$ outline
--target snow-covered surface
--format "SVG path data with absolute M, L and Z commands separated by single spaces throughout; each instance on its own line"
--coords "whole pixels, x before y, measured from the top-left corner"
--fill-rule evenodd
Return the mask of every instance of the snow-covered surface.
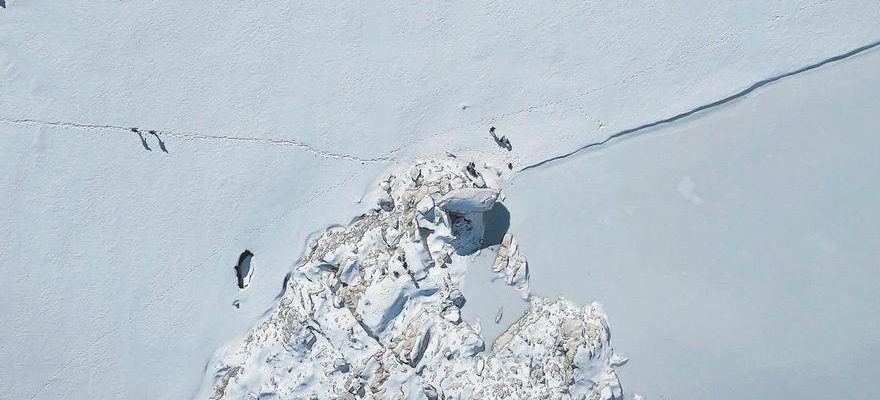
M 781 399 L 880 398 L 876 378 L 880 372 L 880 322 L 872 316 L 880 309 L 880 134 L 880 51 L 873 51 L 826 69 L 817 70 L 773 86 L 728 107 L 669 128 L 655 130 L 521 174 L 507 193 L 513 231 L 527 251 L 532 268 L 530 286 L 536 294 L 559 294 L 576 301 L 599 301 L 609 313 L 615 348 L 632 359 L 620 372 L 624 388 L 654 399 Z
M 194 395 L 214 350 L 252 328 L 273 304 L 286 276 L 303 252 L 306 236 L 331 224 L 344 224 L 376 203 L 373 198 L 356 203 L 382 173 L 422 157 L 441 157 L 446 152 L 519 169 L 621 131 L 707 104 L 757 82 L 869 43 L 880 37 L 880 9 L 875 2 L 775 1 L 748 5 L 699 2 L 592 2 L 415 4 L 400 2 L 346 4 L 269 1 L 209 2 L 54 1 L 8 0 L 0 11 L 0 248 L 0 345 L 0 398 L 133 398 L 178 399 Z M 252 282 L 244 292 L 236 288 L 233 267 L 243 249 L 254 251 Z M 696 175 L 675 188 L 709 202 Z M 491 124 L 512 141 L 511 152 L 496 146 L 486 132 Z M 528 252 L 551 250 L 557 235 L 546 234 L 538 248 L 522 243 Z M 159 129 L 159 138 L 144 132 L 143 141 L 128 128 Z M 562 192 L 546 194 L 561 201 L 577 198 Z M 598 177 L 565 169 L 559 176 Z M 803 96 L 823 94 L 806 88 Z
M 292 3 L 283 0 L 224 2 L 177 2 L 57 1 L 49 3 L 19 0 L 0 14 L 0 63 L 2 118 L 120 126 L 144 126 L 184 134 L 298 141 L 322 152 L 372 158 L 412 159 L 426 155 L 485 150 L 490 123 L 512 141 L 515 164 L 524 165 L 613 132 L 677 113 L 736 91 L 763 79 L 878 39 L 880 8 L 873 1 L 772 1 L 746 5 L 692 1 L 604 3 L 573 0 L 554 2 L 412 4 L 408 2 L 339 4 L 330 2 Z
M 461 315 L 462 319 L 475 326 L 479 325 L 481 334 L 490 350 L 498 336 L 502 334 L 514 322 L 519 319 L 528 308 L 528 300 L 523 298 L 519 291 L 511 290 L 505 279 L 501 278 L 492 269 L 497 253 L 497 245 L 493 247 L 474 255 L 472 260 L 468 260 L 469 268 L 463 280 L 461 291 L 467 302 L 467 307 L 462 308 Z
M 136 137 L 53 127 L 3 125 L 0 137 L 3 162 L 0 250 L 4 288 L 0 293 L 0 359 L 6 367 L 0 373 L 0 398 L 177 398 L 190 396 L 196 388 L 208 356 L 234 334 L 245 330 L 271 305 L 311 231 L 335 222 L 346 223 L 333 208 L 357 214 L 354 193 L 366 190 L 386 167 L 297 155 L 297 150 L 269 151 L 270 145 L 238 146 L 226 142 L 205 146 L 204 142 L 166 140 L 169 153 L 143 151 Z M 234 268 L 243 249 L 253 250 L 253 277 L 247 290 L 239 291 Z M 231 304 L 241 299 L 240 310 Z
M 205 385 L 197 397 L 214 399 L 275 398 L 429 399 L 448 398 L 589 398 L 599 400 L 621 399 L 622 390 L 611 360 L 615 360 L 606 315 L 596 303 L 581 308 L 563 299 L 531 298 L 530 309 L 495 341 L 487 343 L 477 326 L 461 319 L 461 311 L 475 307 L 462 298 L 462 282 L 473 267 L 473 258 L 457 254 L 480 248 L 479 235 L 465 235 L 464 230 L 482 230 L 481 224 L 458 224 L 438 206 L 441 199 L 474 197 L 460 194 L 486 192 L 497 172 L 492 169 L 483 170 L 487 179 L 456 161 L 426 161 L 383 181 L 382 188 L 393 200 L 393 206 L 370 211 L 346 226 L 330 228 L 313 240 L 306 255 L 285 285 L 285 292 L 269 316 L 243 338 L 218 352 L 217 359 L 209 364 Z M 510 235 L 498 247 L 490 271 L 505 279 L 511 294 L 525 288 L 529 272 Z

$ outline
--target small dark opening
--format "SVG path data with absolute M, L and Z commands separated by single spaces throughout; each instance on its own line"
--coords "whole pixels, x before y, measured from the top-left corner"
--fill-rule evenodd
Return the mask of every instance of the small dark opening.
M 242 289 L 246 288 L 250 281 L 250 278 L 252 274 L 251 260 L 254 255 L 251 251 L 245 250 L 240 256 L 237 264 L 235 267 L 238 285 L 239 288 Z

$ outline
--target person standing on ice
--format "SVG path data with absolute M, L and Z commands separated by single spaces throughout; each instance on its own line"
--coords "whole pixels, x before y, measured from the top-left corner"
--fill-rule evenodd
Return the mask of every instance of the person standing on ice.
M 496 135 L 494 126 L 490 127 L 489 132 L 492 137 L 498 145 L 507 149 L 507 150 L 511 150 L 512 148 L 510 141 L 503 134 L 500 138 Z

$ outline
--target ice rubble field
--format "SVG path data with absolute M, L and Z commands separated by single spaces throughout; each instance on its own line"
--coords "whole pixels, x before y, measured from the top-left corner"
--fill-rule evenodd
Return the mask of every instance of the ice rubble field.
M 880 39 L 880 9 L 875 2 L 771 2 L 748 6 L 677 2 L 510 4 L 292 4 L 280 1 L 211 3 L 7 0 L 0 13 L 0 271 L 5 288 L 0 293 L 0 398 L 187 398 L 198 393 L 219 349 L 230 347 L 264 320 L 311 234 L 330 224 L 344 224 L 375 205 L 375 181 L 392 169 L 447 153 L 521 168 L 619 132 L 707 104 L 763 80 Z M 830 393 L 869 397 L 877 348 L 869 315 L 877 303 L 871 283 L 877 281 L 876 167 L 864 154 L 875 147 L 877 57 L 870 53 L 786 80 L 750 95 L 719 117 L 704 116 L 651 138 L 622 142 L 605 159 L 586 154 L 522 174 L 508 191 L 512 225 L 532 263 L 532 290 L 551 297 L 561 293 L 582 306 L 599 299 L 608 309 L 616 349 L 634 360 L 621 369 L 622 384 L 656 398 L 739 398 L 755 392 L 823 399 Z M 734 133 L 807 146 L 776 158 L 825 167 L 792 169 L 778 181 L 754 179 L 767 147 L 724 144 Z M 744 279 L 737 287 L 684 276 L 676 284 L 680 312 L 664 314 L 651 299 L 665 292 L 664 280 L 644 276 L 672 263 L 676 274 L 716 271 L 710 279 Z M 700 222 L 680 223 L 711 207 L 721 207 L 743 249 L 723 248 L 724 230 L 688 243 Z M 243 249 L 254 251 L 254 278 L 247 290 L 239 292 L 232 267 Z M 624 185 L 637 217 L 644 206 L 657 211 L 644 219 L 613 213 L 618 185 Z M 484 131 L 492 124 L 513 140 L 511 153 L 496 148 Z M 721 201 L 713 196 L 729 173 L 743 185 Z M 782 292 L 772 278 L 792 276 L 805 261 L 816 263 Z M 722 305 L 741 308 L 733 320 L 702 318 Z M 165 149 L 148 133 L 144 145 L 129 127 L 159 130 Z M 676 186 L 672 198 L 648 191 L 670 181 Z M 795 207 L 782 207 L 763 193 L 776 193 Z M 671 145 L 681 137 L 700 137 L 687 147 Z M 789 224 L 803 215 L 818 225 Z M 539 195 L 559 200 L 543 208 Z M 602 224 L 628 224 L 625 230 L 612 230 Z M 752 238 L 757 224 L 767 236 Z M 657 169 L 657 156 L 670 162 Z
M 208 365 L 209 376 L 199 398 L 387 398 L 410 399 L 469 398 L 587 398 L 606 400 L 621 398 L 622 390 L 614 368 L 625 359 L 612 353 L 606 315 L 597 303 L 581 307 L 561 299 L 546 299 L 531 296 L 528 288 L 529 268 L 515 238 L 507 233 L 491 251 L 497 254 L 491 266 L 492 272 L 531 305 L 529 310 L 493 342 L 481 336 L 481 324 L 462 321 L 461 310 L 472 307 L 462 293 L 462 284 L 472 265 L 468 256 L 491 248 L 485 237 L 485 213 L 497 206 L 499 170 L 492 168 L 467 168 L 458 160 L 437 161 L 429 160 L 389 176 L 382 184 L 381 208 L 362 215 L 346 227 L 330 228 L 312 241 L 305 257 L 285 283 L 285 291 L 270 316 L 238 342 L 219 352 L 217 359 Z

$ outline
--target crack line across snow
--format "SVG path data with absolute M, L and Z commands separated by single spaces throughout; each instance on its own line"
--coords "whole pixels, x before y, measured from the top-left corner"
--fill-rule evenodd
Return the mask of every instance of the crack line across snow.
M 291 139 L 264 138 L 252 137 L 240 137 L 216 135 L 199 134 L 157 130 L 157 135 L 186 139 L 260 143 L 272 145 L 296 147 L 307 151 L 319 157 L 367 163 L 395 161 L 390 157 L 363 158 L 352 155 L 321 150 L 303 142 Z M 47 121 L 32 119 L 12 119 L 0 118 L 0 122 L 9 124 L 50 126 L 71 128 L 85 130 L 104 130 L 123 131 L 127 133 L 132 133 L 131 128 L 112 125 L 84 124 L 80 123 Z M 144 135 L 148 134 L 146 131 L 139 132 Z
M 738 92 L 723 98 L 696 107 L 687 111 L 662 119 L 619 131 L 598 142 L 590 143 L 563 154 L 555 156 L 521 168 L 518 172 L 522 172 L 560 160 L 594 147 L 602 146 L 615 139 L 637 133 L 650 128 L 675 122 L 687 118 L 694 114 L 721 106 L 743 97 L 764 86 L 823 66 L 832 63 L 843 60 L 880 46 L 880 40 L 874 42 L 802 67 L 797 69 L 761 80 Z

